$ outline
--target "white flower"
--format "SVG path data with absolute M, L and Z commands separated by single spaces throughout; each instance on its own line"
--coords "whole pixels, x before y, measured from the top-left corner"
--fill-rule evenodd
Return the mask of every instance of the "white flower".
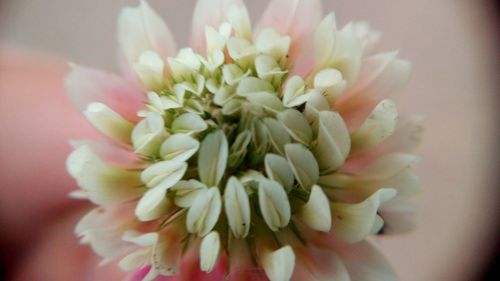
M 124 8 L 119 17 L 118 37 L 124 62 L 126 79 L 73 65 L 66 82 L 70 97 L 91 123 L 114 143 L 106 151 L 88 143 L 80 144 L 67 160 L 67 169 L 82 189 L 72 196 L 87 199 L 99 206 L 82 219 L 77 228 L 77 234 L 107 261 L 120 258 L 119 265 L 127 271 L 150 267 L 143 280 L 179 274 L 184 260 L 194 260 L 203 272 L 219 270 L 219 258 L 229 259 L 228 279 L 237 271 L 251 270 L 257 264 L 271 281 L 302 280 L 395 280 L 387 263 L 364 240 L 368 235 L 411 230 L 413 209 L 406 201 L 418 191 L 419 181 L 411 169 L 417 158 L 412 153 L 420 132 L 418 118 L 403 119 L 393 98 L 409 79 L 410 63 L 397 58 L 397 52 L 373 54 L 379 35 L 365 23 L 350 23 L 338 29 L 333 13 L 321 18 L 320 0 L 272 0 L 259 23 L 253 28 L 246 9 L 241 0 L 199 0 L 195 9 L 191 46 L 177 50 L 169 29 L 144 0 L 138 7 Z M 119 153 L 125 161 L 111 161 Z

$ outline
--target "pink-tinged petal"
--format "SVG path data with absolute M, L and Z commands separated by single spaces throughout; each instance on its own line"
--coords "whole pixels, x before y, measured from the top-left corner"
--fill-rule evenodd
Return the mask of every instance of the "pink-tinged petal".
M 95 140 L 71 140 L 70 145 L 75 149 L 79 147 L 84 145 L 89 147 L 93 152 L 107 163 L 116 167 L 125 168 L 145 168 L 148 164 L 143 161 L 144 160 L 138 158 L 136 154 L 132 151 L 126 148 L 117 146 L 112 144 L 108 142 Z
M 378 54 L 367 58 L 363 63 L 357 82 L 349 89 L 340 96 L 338 100 L 333 106 L 333 110 L 339 112 L 346 122 L 351 132 L 360 126 L 378 103 L 383 99 L 392 97 L 406 85 L 410 77 L 411 67 L 410 62 L 396 58 L 397 52 Z
M 120 44 L 121 50 L 125 56 L 130 68 L 136 62 L 141 53 L 148 50 L 156 52 L 163 58 L 169 56 L 173 56 L 176 52 L 175 42 L 169 29 L 159 15 L 148 5 L 146 1 L 142 1 L 138 7 L 127 7 L 122 10 L 119 16 L 118 23 L 118 40 Z
M 200 53 L 206 52 L 205 27 L 210 26 L 216 29 L 224 22 L 228 21 L 228 13 L 232 5 L 237 5 L 246 9 L 244 3 L 240 0 L 198 0 L 198 1 L 194 9 L 191 36 L 191 45 L 194 50 Z
M 336 240 L 336 242 L 333 249 L 338 253 L 345 265 L 351 277 L 351 280 L 360 281 L 397 281 L 398 279 L 394 271 L 389 263 L 383 255 L 373 246 L 368 242 L 364 241 L 354 244 L 346 244 Z
M 312 46 L 312 37 L 317 26 L 321 20 L 322 12 L 321 0 L 274 0 L 269 3 L 258 25 L 257 30 L 269 27 L 273 28 L 283 35 L 287 35 L 291 37 L 291 45 L 289 53 L 289 61 L 294 62 L 294 68 L 297 69 L 293 74 L 305 74 L 310 71 L 313 65 L 313 58 L 311 54 Z
M 225 280 L 226 273 L 228 264 L 227 257 L 221 254 L 218 262 L 215 267 L 211 272 L 207 273 L 203 272 L 200 268 L 199 247 L 199 241 L 191 241 L 189 248 L 184 254 L 181 260 L 180 270 L 180 274 L 177 280 L 182 281 L 189 281 L 193 280 L 202 281 L 218 281 Z
M 65 85 L 70 99 L 77 108 L 81 111 L 85 110 L 88 104 L 92 102 L 100 102 L 108 106 L 128 121 L 135 122 L 138 120 L 137 112 L 142 109 L 144 97 L 140 91 L 131 83 L 118 76 L 82 66 L 75 65 L 71 65 L 71 69 L 65 80 Z
M 93 209 L 80 220 L 75 228 L 75 232 L 81 239 L 81 244 L 88 244 L 92 247 L 93 251 L 105 259 L 113 259 L 130 251 L 134 248 L 131 244 L 124 241 L 121 238 L 126 231 L 135 226 L 136 222 L 133 211 L 133 204 L 130 203 L 106 208 L 101 207 Z

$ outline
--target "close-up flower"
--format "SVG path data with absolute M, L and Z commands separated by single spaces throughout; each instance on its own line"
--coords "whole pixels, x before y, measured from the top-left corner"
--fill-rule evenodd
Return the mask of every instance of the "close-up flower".
M 388 262 L 365 238 L 369 236 L 405 232 L 414 228 L 413 207 L 408 201 L 419 189 L 419 179 L 411 169 L 418 159 L 412 152 L 420 140 L 420 117 L 401 114 L 395 101 L 409 79 L 412 66 L 395 51 L 377 52 L 380 33 L 364 22 L 351 22 L 339 26 L 333 13 L 323 15 L 320 1 L 271 1 L 257 24 L 253 25 L 244 4 L 236 0 L 199 0 L 194 10 L 190 47 L 178 48 L 169 29 L 156 12 L 143 0 L 138 6 L 123 8 L 118 18 L 119 63 L 123 74 L 117 75 L 73 64 L 64 82 L 70 99 L 106 140 L 72 140 L 73 151 L 66 160 L 67 170 L 81 188 L 70 193 L 71 197 L 90 201 L 97 206 L 81 219 L 75 229 L 76 235 L 107 263 L 113 262 L 132 275 L 133 280 L 154 280 L 163 276 L 178 276 L 186 280 L 217 280 L 261 280 L 398 280 Z

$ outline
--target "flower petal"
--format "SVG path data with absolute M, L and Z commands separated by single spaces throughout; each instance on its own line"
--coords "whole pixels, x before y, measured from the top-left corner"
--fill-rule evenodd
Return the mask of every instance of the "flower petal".
M 314 185 L 311 190 L 310 196 L 308 202 L 299 209 L 298 216 L 301 221 L 313 229 L 318 231 L 329 232 L 332 226 L 332 222 L 330 206 L 330 202 L 320 186 Z
M 271 230 L 275 231 L 288 225 L 291 215 L 291 210 L 287 195 L 283 187 L 278 183 L 272 180 L 264 179 L 259 180 L 258 194 L 259 204 L 262 215 L 266 223 Z
M 199 255 L 200 257 L 200 269 L 205 272 L 211 272 L 214 268 L 218 259 L 221 248 L 220 238 L 217 231 L 212 231 L 203 238 L 200 247 Z
M 75 178 L 79 186 L 88 193 L 89 199 L 93 202 L 100 205 L 108 205 L 122 203 L 138 197 L 144 193 L 145 189 L 141 188 L 141 184 L 138 171 L 128 170 L 111 166 L 105 163 L 94 154 L 88 146 L 80 146 L 71 153 L 67 160 L 66 165 L 68 171 L 71 176 Z
M 132 249 L 128 243 L 124 242 L 121 238 L 124 232 L 134 225 L 135 219 L 134 221 L 133 207 L 131 203 L 103 208 L 103 207 L 96 208 L 87 213 L 78 223 L 75 229 L 75 233 L 81 238 L 81 243 L 89 243 L 95 253 L 107 259 L 117 257 L 126 253 Z
M 171 187 L 181 180 L 185 173 L 187 169 L 187 163 L 177 161 L 169 160 L 158 162 L 150 166 L 141 173 L 141 179 L 146 185 L 146 186 L 151 188 L 156 187 L 165 190 Z
M 377 104 L 383 99 L 392 97 L 406 85 L 409 79 L 411 71 L 411 64 L 407 61 L 396 58 L 398 52 L 391 52 L 374 55 L 364 60 L 357 83 L 343 94 L 333 106 L 333 110 L 339 112 L 343 117 L 351 130 L 359 127 Z
M 197 196 L 189 210 L 187 216 L 186 220 L 186 224 L 187 230 L 191 233 L 197 233 L 201 237 L 207 235 L 213 228 L 218 221 L 221 210 L 222 205 L 220 193 L 219 189 L 216 187 L 212 187 L 208 189 L 205 189 Z
M 317 143 L 313 149 L 314 154 L 317 160 L 319 166 L 322 172 L 328 172 L 336 169 L 342 165 L 347 158 L 349 154 L 351 146 L 351 141 L 349 133 L 345 124 L 342 118 L 338 113 L 330 111 L 323 111 L 319 113 L 319 122 Z
M 175 207 L 174 203 L 170 199 L 166 197 L 166 188 L 158 187 L 154 187 L 156 188 L 149 189 L 141 198 L 138 202 L 135 211 L 137 218 L 142 221 L 149 221 L 157 219 L 165 215 Z
M 118 76 L 100 71 L 72 64 L 71 69 L 65 80 L 65 84 L 70 100 L 81 112 L 92 102 L 99 102 L 105 104 L 129 121 L 137 121 L 137 113 L 143 106 L 143 102 L 144 98 L 140 91 L 134 85 Z
M 281 184 L 285 189 L 288 193 L 293 187 L 294 179 L 294 175 L 292 170 L 287 160 L 279 155 L 269 153 L 266 154 L 264 162 L 265 166 L 265 170 L 268 177 L 273 180 Z
M 138 7 L 127 7 L 121 10 L 118 20 L 118 40 L 120 44 L 121 50 L 125 56 L 130 68 L 132 67 L 139 57 L 144 51 L 153 51 L 157 53 L 163 58 L 176 53 L 175 41 L 170 31 L 163 21 L 153 9 L 148 5 L 146 1 L 141 1 Z
M 285 128 L 291 137 L 305 145 L 309 145 L 311 143 L 313 136 L 313 132 L 307 120 L 302 113 L 297 110 L 293 109 L 287 109 L 278 113 L 277 118 L 282 124 Z
M 291 247 L 287 245 L 275 251 L 271 252 L 269 251 L 263 254 L 262 261 L 263 267 L 270 281 L 286 281 L 290 280 L 294 270 L 295 264 L 295 255 Z
M 303 189 L 308 190 L 316 183 L 319 177 L 319 167 L 312 153 L 302 145 L 297 143 L 285 145 L 285 150 L 287 159 L 298 182 Z
M 83 113 L 92 125 L 102 133 L 112 139 L 125 144 L 131 144 L 131 134 L 133 127 L 132 123 L 126 120 L 103 103 L 93 102 L 88 105 L 86 109 Z
M 205 35 L 205 27 L 208 26 L 218 29 L 221 24 L 229 20 L 228 14 L 232 6 L 236 6 L 240 9 L 246 9 L 242 1 L 240 0 L 198 0 L 198 1 L 194 9 L 191 37 L 191 45 L 197 52 L 204 53 L 206 48 Z M 239 26 L 244 26 L 244 24 L 240 24 Z
M 398 193 L 393 189 L 380 189 L 363 202 L 355 204 L 341 203 L 333 203 L 332 206 L 333 227 L 332 231 L 340 238 L 349 243 L 355 243 L 364 239 L 372 230 L 377 218 L 377 212 L 381 204 L 393 198 Z
M 244 187 L 235 177 L 231 177 L 228 181 L 226 187 L 224 191 L 224 205 L 228 222 L 228 223 L 235 238 L 240 239 L 246 237 L 249 231 L 251 222 L 250 219 L 251 212 L 249 199 Z
M 373 147 L 389 137 L 395 132 L 397 123 L 398 113 L 395 103 L 392 100 L 386 99 L 380 102 L 360 127 L 351 135 L 353 146 L 353 150 L 357 152 Z
M 200 144 L 197 140 L 190 136 L 185 134 L 175 134 L 168 137 L 162 145 L 160 149 L 160 155 L 163 159 L 181 162 L 186 161 L 198 151 Z
M 291 38 L 291 44 L 292 48 L 290 52 L 291 54 L 290 61 L 295 61 L 296 56 L 305 48 L 305 45 L 319 22 L 322 12 L 321 1 L 317 0 L 272 0 L 267 7 L 258 25 L 257 30 L 261 30 L 267 27 L 273 28 L 283 35 L 289 35 Z
M 221 179 L 225 171 L 228 158 L 228 145 L 226 137 L 222 131 L 219 130 L 207 135 L 202 142 L 198 156 L 199 177 L 202 182 L 208 186 L 216 186 Z

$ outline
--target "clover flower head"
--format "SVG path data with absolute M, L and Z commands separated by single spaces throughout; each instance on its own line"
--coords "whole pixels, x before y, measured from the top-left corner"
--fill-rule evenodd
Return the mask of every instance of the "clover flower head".
M 203 272 L 221 271 L 227 280 L 251 280 L 250 273 L 256 270 L 272 281 L 289 280 L 394 280 L 393 273 L 387 263 L 364 239 L 371 234 L 400 232 L 410 229 L 412 209 L 406 200 L 418 191 L 419 181 L 410 168 L 418 160 L 411 152 L 419 139 L 419 118 L 400 118 L 393 97 L 406 83 L 410 72 L 410 63 L 397 58 L 397 52 L 373 53 L 380 34 L 362 22 L 353 22 L 338 28 L 333 13 L 322 17 L 320 0 L 272 0 L 257 26 L 253 27 L 243 2 L 236 0 L 199 0 L 194 12 L 191 48 L 177 49 L 169 29 L 146 2 L 122 10 L 118 22 L 118 35 L 123 73 L 122 77 L 74 65 L 66 80 L 69 95 L 91 124 L 107 137 L 108 141 L 77 141 L 67 161 L 67 170 L 81 188 L 71 193 L 73 197 L 87 199 L 98 206 L 77 224 L 76 233 L 108 262 L 115 261 L 125 270 L 144 272 L 141 280 L 153 280 L 159 276 L 182 275 L 185 270 L 199 269 Z

